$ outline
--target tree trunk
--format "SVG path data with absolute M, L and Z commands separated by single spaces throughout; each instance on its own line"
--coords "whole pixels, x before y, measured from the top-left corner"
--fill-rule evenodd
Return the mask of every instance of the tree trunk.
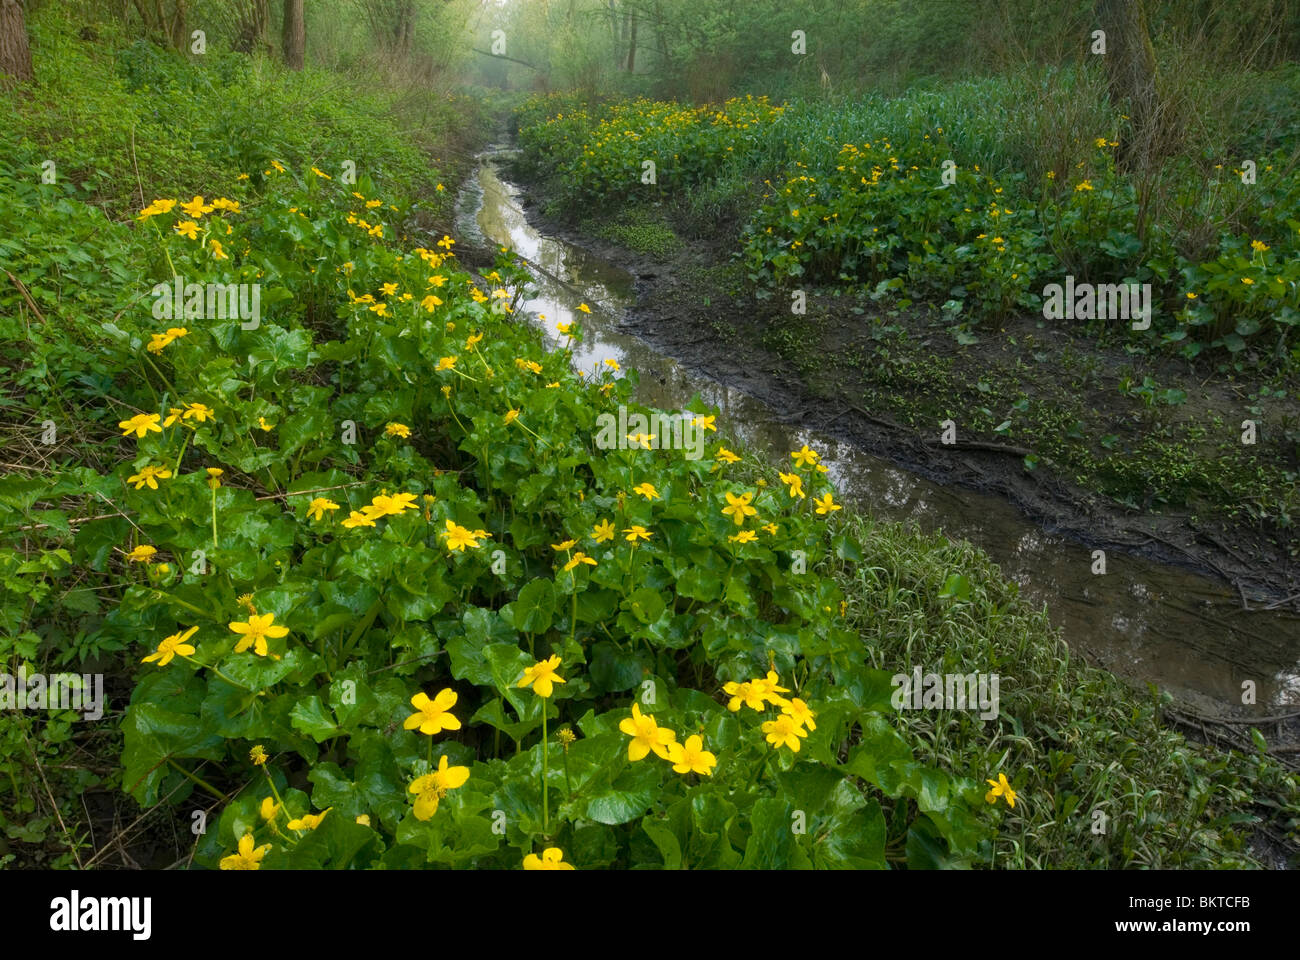
M 1096 13 L 1100 26 L 1105 32 L 1106 51 L 1104 57 L 1108 80 L 1108 92 L 1112 107 L 1118 112 L 1129 113 L 1133 132 L 1119 147 L 1117 157 L 1118 167 L 1129 170 L 1146 169 L 1161 156 L 1165 147 L 1165 126 L 1161 101 L 1157 90 L 1155 57 L 1141 0 L 1096 0 Z
M 305 56 L 305 26 L 303 0 L 284 0 L 283 9 L 283 21 L 282 44 L 284 60 L 287 67 L 293 70 L 303 70 Z
M 241 52 L 251 54 L 261 48 L 264 42 L 269 19 L 268 0 L 249 0 L 249 5 L 241 14 L 238 35 L 234 45 L 235 49 Z
M 631 17 L 630 38 L 629 43 L 627 63 L 627 70 L 630 74 L 635 72 L 635 64 L 637 37 L 638 21 L 636 12 L 632 10 Z
M 187 26 L 187 9 L 186 0 L 175 0 L 175 6 L 173 12 L 173 18 L 169 28 L 169 33 L 172 46 L 183 52 L 188 48 L 190 38 Z
M 31 83 L 35 79 L 25 26 L 24 12 L 18 0 L 0 0 L 0 85 L 9 86 L 14 81 Z

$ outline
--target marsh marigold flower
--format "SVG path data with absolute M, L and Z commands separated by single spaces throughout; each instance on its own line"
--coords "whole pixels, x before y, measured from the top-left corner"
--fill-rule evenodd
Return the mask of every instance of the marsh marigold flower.
M 532 685 L 535 693 L 540 697 L 549 698 L 553 692 L 553 684 L 567 682 L 555 672 L 561 662 L 561 657 L 553 655 L 547 659 L 539 661 L 533 666 L 526 668 L 517 686 L 522 688 Z
M 447 518 L 446 523 L 446 531 L 438 535 L 446 538 L 446 544 L 450 552 L 462 551 L 467 547 L 476 548 L 480 546 L 478 539 L 490 536 L 485 530 L 476 530 L 472 531 Z
M 422 734 L 434 735 L 446 730 L 454 730 L 462 728 L 460 721 L 448 711 L 457 703 L 458 694 L 450 688 L 445 688 L 431 699 L 422 691 L 414 695 L 410 702 L 417 712 L 407 717 L 404 723 L 404 729 L 410 730 L 418 728 Z
M 293 819 L 288 822 L 287 827 L 292 830 L 314 830 L 318 827 L 332 807 L 330 807 L 316 815 L 311 814 L 307 814 L 300 818 Z
M 661 498 L 654 485 L 648 482 L 643 482 L 633 488 L 633 492 L 642 495 L 647 501 Z
M 766 735 L 765 739 L 776 748 L 785 745 L 794 752 L 798 752 L 800 748 L 799 737 L 807 737 L 807 733 L 791 715 L 783 714 L 774 719 L 761 724 L 761 730 Z
M 307 510 L 307 514 L 310 519 L 317 520 L 321 519 L 326 511 L 334 511 L 340 509 L 340 505 L 326 498 L 317 497 L 312 499 Z
M 668 745 L 677 739 L 673 730 L 657 725 L 652 715 L 644 715 L 640 712 L 639 704 L 633 702 L 631 716 L 620 721 L 619 728 L 621 732 L 632 737 L 628 750 L 628 759 L 634 762 L 643 759 L 651 752 L 664 759 L 669 759 Z
M 523 870 L 571 870 L 576 869 L 570 864 L 563 862 L 563 854 L 560 848 L 551 847 L 545 849 L 540 859 L 536 854 L 530 853 L 523 859 Z
M 669 755 L 668 759 L 672 762 L 674 771 L 684 775 L 693 772 L 702 775 L 711 775 L 713 766 L 717 763 L 715 755 L 703 749 L 702 738 L 698 735 L 689 736 L 684 744 L 670 743 L 667 748 Z
M 738 496 L 728 492 L 724 493 L 728 505 L 722 508 L 722 515 L 731 515 L 736 525 L 743 525 L 745 517 L 757 515 L 757 509 L 750 505 L 755 493 L 749 491 Z
M 409 427 L 400 423 L 394 422 L 388 424 L 385 429 L 386 436 L 392 437 L 409 438 L 411 432 Z
M 169 468 L 147 465 L 142 468 L 140 473 L 128 477 L 128 482 L 136 484 L 134 489 L 138 490 L 147 485 L 151 490 L 158 490 L 157 480 L 170 478 L 173 474 Z
M 183 632 L 178 632 L 169 636 L 160 642 L 155 652 L 143 658 L 142 662 L 148 663 L 156 661 L 160 667 L 165 666 L 176 656 L 190 656 L 196 652 L 195 647 L 186 642 L 199 628 L 195 626 Z
M 591 536 L 596 543 L 602 543 L 613 539 L 615 532 L 615 527 L 608 519 L 602 519 L 593 529 Z
M 123 436 L 128 436 L 135 432 L 136 438 L 144 438 L 149 431 L 162 433 L 162 428 L 158 425 L 161 418 L 159 414 L 143 414 L 138 414 L 127 420 L 120 421 L 118 425 L 123 431 Z
M 1009 808 L 1014 808 L 1017 795 L 1006 778 L 1005 773 L 999 773 L 999 779 L 995 781 L 990 779 L 986 781 L 991 785 L 991 789 L 986 793 L 986 802 L 995 804 L 998 797 L 1004 797 Z
M 128 561 L 133 563 L 138 562 L 151 563 L 154 556 L 157 552 L 156 548 L 150 545 L 138 545 L 126 554 Z
M 816 510 L 817 514 L 825 515 L 843 508 L 840 505 L 834 504 L 831 492 L 827 492 L 822 498 L 814 498 L 813 502 L 817 505 Z
M 245 651 L 252 647 L 258 656 L 267 656 L 268 652 L 267 640 L 283 638 L 288 635 L 289 630 L 282 626 L 273 625 L 274 613 L 261 615 L 250 614 L 248 622 L 230 622 L 229 629 L 241 636 L 234 649 L 236 653 Z
M 219 864 L 220 870 L 260 870 L 260 862 L 271 849 L 270 843 L 255 847 L 252 833 L 247 833 L 238 841 L 238 853 L 223 857 Z

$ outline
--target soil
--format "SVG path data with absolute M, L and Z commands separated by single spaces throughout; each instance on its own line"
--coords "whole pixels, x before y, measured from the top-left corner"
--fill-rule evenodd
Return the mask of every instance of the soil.
M 1049 325 L 1032 315 L 1009 318 L 995 336 L 983 335 L 976 344 L 962 345 L 924 309 L 893 310 L 870 299 L 810 288 L 798 336 L 813 336 L 813 361 L 798 370 L 770 344 L 770 334 L 792 326 L 789 300 L 758 298 L 731 256 L 738 246 L 733 225 L 721 223 L 709 238 L 682 243 L 671 256 L 651 256 L 592 235 L 588 225 L 553 214 L 543 183 L 530 182 L 525 206 L 534 225 L 631 273 L 635 278 L 636 305 L 625 321 L 626 328 L 685 366 L 789 412 L 788 420 L 847 442 L 928 479 L 1001 495 L 1038 525 L 1095 549 L 1127 552 L 1219 579 L 1238 590 L 1243 607 L 1300 611 L 1300 568 L 1291 531 L 1269 523 L 1249 524 L 1205 508 L 1125 504 L 1079 484 L 1045 458 L 1031 473 L 1023 463 L 1029 449 L 960 427 L 963 398 L 941 397 L 924 377 L 904 384 L 883 382 L 877 357 L 882 346 L 891 347 L 877 332 L 882 322 L 904 331 L 921 362 L 946 362 L 957 380 L 973 386 L 992 370 L 1024 370 L 1023 357 L 1034 351 L 1042 369 L 1033 375 L 1051 381 L 1053 371 L 1087 356 L 1097 377 L 1086 401 L 1093 410 L 1117 408 L 1109 423 L 1119 436 L 1143 429 L 1142 415 L 1120 410 L 1115 385 L 1138 366 L 1135 358 Z M 1201 400 L 1168 416 L 1183 417 L 1220 413 L 1232 430 L 1244 415 L 1250 383 L 1201 382 L 1189 376 L 1185 362 L 1144 359 L 1135 381 L 1153 370 L 1161 386 L 1183 384 Z M 922 406 L 951 403 L 961 439 L 954 445 L 942 445 L 937 417 L 919 429 L 870 399 L 884 391 Z M 719 289 L 719 277 L 733 279 L 730 295 Z M 507 171 L 513 180 L 525 182 L 516 169 Z

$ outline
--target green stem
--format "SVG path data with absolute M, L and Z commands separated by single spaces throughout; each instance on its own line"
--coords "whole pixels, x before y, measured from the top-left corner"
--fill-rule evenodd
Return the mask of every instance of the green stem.
M 548 759 L 547 704 L 546 698 L 542 698 L 543 760 L 542 790 L 543 794 L 543 834 L 549 836 Z
M 168 763 L 186 777 L 210 793 L 219 800 L 228 803 L 229 798 L 204 780 L 196 775 L 190 772 L 170 758 L 168 758 Z
M 211 506 L 212 504 L 211 515 L 213 543 L 214 550 L 219 548 L 217 524 L 217 489 L 214 485 L 212 489 Z

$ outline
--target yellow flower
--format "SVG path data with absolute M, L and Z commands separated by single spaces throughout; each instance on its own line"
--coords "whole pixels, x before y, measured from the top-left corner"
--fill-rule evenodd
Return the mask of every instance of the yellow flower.
M 466 349 L 472 349 L 473 347 L 484 339 L 484 335 L 481 333 L 474 333 L 469 336 L 466 341 Z
M 606 358 L 604 361 L 605 365 L 610 366 L 613 370 L 618 371 L 621 369 L 618 361 L 613 358 Z
M 421 306 L 428 312 L 432 312 L 435 308 L 443 303 L 442 299 L 430 294 L 423 298 L 420 302 Z
M 416 795 L 414 813 L 417 819 L 424 821 L 430 820 L 436 812 L 440 799 L 450 790 L 459 788 L 468 780 L 470 773 L 469 768 L 464 766 L 449 766 L 446 755 L 439 758 L 439 766 L 435 771 L 417 778 L 408 787 L 409 792 Z
M 1193 292 L 1188 292 L 1186 295 L 1187 299 L 1192 300 L 1197 299 L 1198 295 Z
M 490 536 L 485 530 L 472 531 L 455 523 L 454 521 L 446 519 L 446 531 L 438 535 L 446 538 L 449 552 L 462 551 L 467 547 L 476 548 L 480 546 L 477 538 Z
M 263 747 L 259 744 L 251 748 L 249 755 L 250 761 L 256 766 L 264 766 L 268 760 L 268 756 Z
M 755 686 L 752 681 L 740 682 L 731 681 L 724 684 L 723 690 L 730 698 L 728 705 L 728 710 L 735 712 L 739 710 L 742 704 L 761 712 L 764 708 L 763 690 Z
M 570 549 L 576 544 L 576 540 L 571 539 L 569 540 L 565 540 L 558 544 L 551 544 L 552 548 L 558 552 L 562 551 L 566 551 Z
M 643 759 L 652 751 L 658 756 L 664 759 L 669 759 L 668 745 L 676 740 L 675 732 L 670 729 L 658 726 L 652 715 L 641 715 L 638 703 L 633 702 L 631 716 L 620 721 L 619 728 L 621 732 L 632 737 L 628 750 L 628 760 L 634 762 Z
M 762 529 L 763 529 L 773 536 L 777 533 L 779 528 L 777 524 L 773 522 L 768 523 L 763 525 Z
M 741 458 L 731 451 L 724 447 L 720 447 L 716 455 L 717 459 L 722 460 L 728 463 L 733 463 L 738 462 Z
M 834 511 L 842 509 L 842 507 L 833 503 L 832 494 L 828 492 L 821 498 L 814 498 L 814 503 L 817 503 L 816 513 L 824 515 Z
M 381 285 L 381 290 L 384 296 L 390 296 L 397 292 L 398 284 L 389 282 Z
M 320 178 L 329 180 L 333 177 L 329 175 L 320 170 L 317 167 L 313 166 L 311 168 L 311 172 Z
M 725 495 L 728 505 L 722 508 L 722 515 L 731 515 L 736 525 L 743 525 L 746 516 L 755 516 L 758 512 L 751 504 L 754 494 L 751 490 L 737 496 L 727 491 Z
M 986 781 L 993 787 L 986 794 L 986 802 L 994 804 L 999 796 L 1004 797 L 1009 808 L 1014 809 L 1017 794 L 1012 788 L 1004 773 L 999 773 L 998 782 L 990 779 Z
M 370 827 L 371 823 L 369 816 L 366 814 L 360 814 L 355 819 L 356 823 L 363 826 Z
M 533 666 L 526 668 L 523 676 L 517 684 L 520 688 L 532 685 L 534 691 L 539 697 L 548 698 L 553 694 L 553 684 L 567 682 L 555 672 L 561 662 L 561 657 L 553 655 L 546 660 L 539 661 Z
M 805 494 L 802 488 L 802 478 L 796 474 L 787 474 L 779 472 L 779 476 L 782 482 L 786 483 L 789 488 L 788 492 L 791 498 L 795 497 L 804 498 Z
M 417 509 L 415 502 L 416 495 L 412 493 L 398 493 L 393 495 L 381 494 L 372 498 L 372 504 L 365 508 L 365 513 L 373 519 L 391 515 L 399 515 L 407 509 Z
M 177 223 L 174 228 L 175 232 L 192 240 L 196 240 L 198 232 L 198 224 L 191 220 L 185 220 Z
M 1078 184 L 1074 188 L 1076 192 L 1085 191 L 1091 191 L 1094 189 L 1089 180 L 1085 179 Z
M 668 744 L 668 758 L 673 764 L 674 771 L 683 774 L 694 772 L 701 775 L 711 775 L 713 766 L 718 762 L 714 754 L 703 749 L 702 738 L 698 735 L 691 735 L 682 745 L 675 742 Z
M 300 818 L 291 820 L 287 824 L 288 829 L 295 830 L 315 830 L 323 820 L 325 816 L 333 808 L 331 807 L 317 815 L 307 814 Z
M 252 832 L 246 834 L 238 841 L 238 853 L 223 857 L 219 864 L 220 870 L 260 870 L 260 862 L 271 848 L 269 843 L 255 848 Z
M 655 487 L 650 482 L 643 482 L 633 488 L 633 492 L 642 495 L 647 501 L 661 498 Z
M 223 246 L 220 242 L 214 238 L 209 238 L 209 245 L 213 253 L 214 259 L 219 260 L 228 259 L 228 255 L 225 254 Z
M 520 411 L 517 409 L 510 409 L 504 417 L 503 420 L 503 425 L 508 425 L 514 422 L 518 418 Z
M 454 730 L 462 728 L 460 721 L 448 711 L 457 703 L 458 694 L 450 688 L 444 688 L 432 701 L 422 690 L 413 696 L 410 702 L 417 712 L 408 716 L 404 722 L 404 729 L 409 730 L 419 728 L 421 733 L 432 736 L 445 730 Z
M 570 323 L 559 322 L 556 326 L 558 332 L 564 335 L 570 335 L 572 328 L 572 324 Z
M 271 796 L 266 796 L 262 803 L 260 812 L 263 819 L 267 821 L 273 821 L 278 815 L 281 805 L 275 802 Z
M 188 656 L 195 653 L 195 647 L 185 642 L 199 629 L 196 625 L 183 632 L 178 632 L 166 638 L 160 642 L 155 652 L 143 658 L 142 662 L 148 663 L 157 661 L 159 666 L 166 666 L 176 656 Z
M 326 498 L 317 497 L 312 499 L 307 510 L 307 514 L 310 519 L 319 521 L 323 516 L 326 511 L 334 511 L 340 509 L 340 505 Z
M 818 462 L 820 455 L 816 452 L 812 450 L 805 444 L 799 451 L 795 451 L 790 454 L 791 458 L 794 459 L 797 467 L 804 467 Z
M 157 480 L 170 478 L 172 474 L 171 470 L 165 467 L 160 467 L 148 465 L 141 469 L 139 474 L 128 477 L 128 482 L 136 484 L 134 489 L 138 490 L 147 485 L 152 490 L 158 490 Z
M 364 513 L 356 511 L 351 511 L 349 517 L 342 521 L 341 525 L 348 529 L 352 529 L 363 526 L 370 527 L 376 526 L 373 518 Z
M 194 220 L 200 219 L 204 214 L 212 212 L 213 206 L 205 205 L 203 196 L 195 196 L 190 202 L 181 204 L 179 208 Z
M 568 572 L 581 563 L 594 566 L 597 565 L 597 561 L 579 550 L 573 556 L 564 566 L 564 571 Z
M 622 531 L 628 536 L 624 537 L 626 541 L 635 543 L 638 539 L 647 540 L 651 538 L 654 534 L 640 525 L 634 524 L 633 526 Z
M 805 726 L 810 730 L 816 730 L 814 719 L 815 715 L 806 702 L 799 698 L 793 698 L 781 704 L 782 712 L 790 716 L 799 724 Z
M 523 859 L 523 870 L 574 870 L 572 865 L 562 861 L 563 854 L 560 848 L 551 847 L 545 849 L 540 859 L 536 854 L 530 853 Z
M 716 432 L 716 427 L 713 422 L 717 419 L 715 415 L 697 416 L 691 422 L 692 426 L 697 426 L 710 431 Z
M 743 530 L 728 538 L 729 541 L 735 542 L 743 544 L 753 542 L 757 539 L 757 533 L 751 530 Z
M 608 519 L 602 519 L 593 529 L 591 536 L 596 543 L 602 543 L 613 539 L 615 532 L 615 527 Z
M 157 551 L 156 548 L 150 545 L 139 545 L 134 548 L 126 555 L 129 562 L 138 562 L 151 563 Z
M 189 403 L 182 416 L 182 420 L 194 419 L 203 424 L 206 420 L 215 418 L 215 414 L 212 409 L 201 403 Z
M 579 305 L 578 309 L 583 312 L 590 314 L 591 312 L 590 308 L 584 302 Z
M 445 356 L 440 359 L 436 370 L 439 371 L 453 369 L 458 359 L 456 356 Z
M 783 714 L 776 718 L 761 724 L 761 730 L 766 735 L 765 739 L 776 748 L 784 745 L 794 752 L 798 752 L 800 748 L 799 737 L 807 737 L 807 733 L 791 715 Z
M 1254 280 L 1248 277 L 1244 277 L 1240 279 L 1242 283 L 1248 285 L 1254 285 Z
M 142 438 L 150 431 L 162 433 L 162 428 L 158 425 L 161 418 L 159 414 L 145 414 L 141 413 L 134 416 L 128 420 L 120 421 L 118 425 L 122 430 L 125 437 L 135 432 L 137 438 Z
M 258 421 L 259 426 L 264 432 L 268 432 L 274 429 L 274 425 L 267 422 L 264 417 L 259 416 Z
M 235 647 L 235 653 L 243 652 L 252 646 L 258 656 L 266 656 L 268 652 L 267 639 L 278 639 L 287 636 L 289 631 L 286 627 L 273 625 L 274 613 L 261 615 L 251 614 L 247 622 L 231 622 L 228 628 L 241 637 Z
M 788 688 L 779 687 L 779 675 L 773 670 L 769 670 L 765 678 L 761 678 L 750 681 L 751 688 L 756 695 L 765 700 L 779 706 L 784 706 L 788 702 L 778 694 L 790 691 Z

